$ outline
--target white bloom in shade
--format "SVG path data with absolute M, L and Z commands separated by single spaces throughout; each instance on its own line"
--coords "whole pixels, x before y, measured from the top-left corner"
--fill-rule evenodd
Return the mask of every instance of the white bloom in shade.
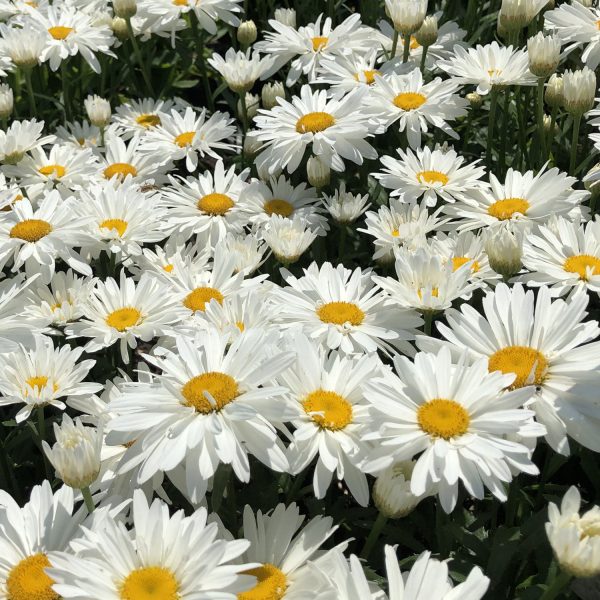
M 464 582 L 454 587 L 449 577 L 449 571 L 447 562 L 433 559 L 430 552 L 423 552 L 416 561 L 408 574 L 401 572 L 396 553 L 395 547 L 385 546 L 385 554 L 386 570 L 389 589 L 389 600 L 481 600 L 489 586 L 490 580 L 483 573 L 479 567 L 474 567 Z
M 390 298 L 396 303 L 405 308 L 414 308 L 424 312 L 434 312 L 443 311 L 451 307 L 453 301 L 461 297 L 469 297 L 473 290 L 483 284 L 471 279 L 472 267 L 472 261 L 467 261 L 455 269 L 452 261 L 444 261 L 444 257 L 430 248 L 422 247 L 413 252 L 405 248 L 400 248 L 395 251 L 395 270 L 397 279 L 390 277 L 373 276 L 373 281 L 389 294 Z
M 564 495 L 559 509 L 553 502 L 548 504 L 548 521 L 545 525 L 547 535 L 554 554 L 561 568 L 573 576 L 581 578 L 588 578 L 595 577 L 600 574 L 600 509 L 597 505 L 580 515 L 581 499 L 580 493 L 576 486 L 571 486 Z
M 301 216 L 294 216 L 290 219 L 277 215 L 273 215 L 265 226 L 262 232 L 262 238 L 272 250 L 278 261 L 284 264 L 291 264 L 297 261 L 317 237 L 317 233 L 307 227 Z
M 51 448 L 47 442 L 43 440 L 43 449 L 49 460 L 55 469 L 58 477 L 67 485 L 73 488 L 80 489 L 86 488 L 92 484 L 98 476 L 100 471 L 100 452 L 102 447 L 103 437 L 102 428 L 84 426 L 79 418 L 73 420 L 65 413 L 60 426 L 54 422 L 54 431 L 56 442 Z
M 0 118 L 6 118 L 12 113 L 14 104 L 14 98 L 12 88 L 7 84 L 0 84 Z
M 208 60 L 209 63 L 216 71 L 220 73 L 231 90 L 237 93 L 247 92 L 252 88 L 254 84 L 271 66 L 274 59 L 271 57 L 260 57 L 259 53 L 255 51 L 251 53 L 250 48 L 246 52 L 242 51 L 236 51 L 232 48 L 228 48 L 224 58 L 215 52 Z
M 305 153 L 307 147 L 329 167 L 338 172 L 345 170 L 344 159 L 360 165 L 365 158 L 377 158 L 377 152 L 365 139 L 371 137 L 374 126 L 362 109 L 364 97 L 368 90 L 361 88 L 353 91 L 340 100 L 328 99 L 326 90 L 314 91 L 307 84 L 301 87 L 300 97 L 293 97 L 291 102 L 281 99 L 278 106 L 269 111 L 261 109 L 255 119 L 257 130 L 253 137 L 264 143 L 264 149 L 257 159 L 257 168 L 261 169 L 264 165 L 270 174 L 285 168 L 290 174 L 297 169 Z
M 516 274 L 521 270 L 523 254 L 523 238 L 518 231 L 513 231 L 510 225 L 502 225 L 490 228 L 486 237 L 485 244 L 485 248 L 489 261 L 490 267 L 496 272 L 506 278 L 510 277 Z
M 35 347 L 30 350 L 22 346 L 14 353 L 0 355 L 0 363 L 4 375 L 0 383 L 0 405 L 23 404 L 16 416 L 16 421 L 20 422 L 28 418 L 34 409 L 41 406 L 51 405 L 61 410 L 65 409 L 65 400 L 88 396 L 102 389 L 102 385 L 96 383 L 83 381 L 96 361 L 92 360 L 79 360 L 83 353 L 83 348 L 72 349 L 67 345 L 55 349 L 51 339 L 44 336 L 35 336 Z
M 585 5 L 581 2 L 573 2 L 569 3 L 562 3 L 556 8 L 545 13 L 544 18 L 546 27 L 555 32 L 567 46 L 567 51 L 585 45 L 581 60 L 591 69 L 595 69 L 600 63 L 600 31 L 597 24 L 600 19 L 600 10 L 597 6 Z
M 468 101 L 456 94 L 460 86 L 455 81 L 442 81 L 439 77 L 426 84 L 419 69 L 414 69 L 411 73 L 404 75 L 375 76 L 375 81 L 369 101 L 365 108 L 365 112 L 370 115 L 386 129 L 397 121 L 401 132 L 406 130 L 407 137 L 411 147 L 416 148 L 421 145 L 421 133 L 428 131 L 429 126 L 438 128 L 451 137 L 458 140 L 458 136 L 447 123 L 467 114 Z
M 440 149 L 431 150 L 428 146 L 415 151 L 398 149 L 399 159 L 389 156 L 383 156 L 381 160 L 384 170 L 373 175 L 386 188 L 393 189 L 392 196 L 401 196 L 402 201 L 409 202 L 424 197 L 425 206 L 433 207 L 440 200 L 451 204 L 458 199 L 475 195 L 489 186 L 480 180 L 485 174 L 485 167 L 477 165 L 480 161 L 465 164 L 465 158 L 458 155 L 454 148 L 445 152 Z
M 185 314 L 176 296 L 166 295 L 164 288 L 158 280 L 149 274 L 142 275 L 137 285 L 132 278 L 127 278 L 123 269 L 119 282 L 110 277 L 104 282 L 98 281 L 84 309 L 84 319 L 67 325 L 65 332 L 69 338 L 85 337 L 91 338 L 86 347 L 86 351 L 95 352 L 118 342 L 123 362 L 129 363 L 128 346 L 135 350 L 138 338 L 146 342 L 173 331 L 173 325 L 180 321 Z
M 295 9 L 291 8 L 276 8 L 274 14 L 274 18 L 277 22 L 295 29 L 296 27 L 296 13 Z
M 370 208 L 369 195 L 354 194 L 346 190 L 346 185 L 343 181 L 331 196 L 324 196 L 324 205 L 326 209 L 336 222 L 343 225 L 353 223 Z
M 495 41 L 485 46 L 478 45 L 474 48 L 466 49 L 457 45 L 454 49 L 454 56 L 438 62 L 438 67 L 456 78 L 460 84 L 476 84 L 478 94 L 483 95 L 489 93 L 493 86 L 528 85 L 533 85 L 537 84 L 537 79 L 529 70 L 529 61 L 527 52 L 523 49 L 515 49 L 511 46 L 502 47 Z
M 10 164 L 15 164 L 21 160 L 27 152 L 54 141 L 56 136 L 42 136 L 44 121 L 39 122 L 34 119 L 30 121 L 13 121 L 7 130 L 0 129 L 0 161 Z
M 393 22 L 395 30 L 405 35 L 409 35 L 417 31 L 421 26 L 426 16 L 428 0 L 385 0 L 385 5 L 386 13 Z
M 517 31 L 529 25 L 541 10 L 548 4 L 549 0 L 502 0 L 501 8 L 499 14 L 499 20 L 501 27 L 507 31 L 512 32 Z
M 0 24 L 0 33 L 2 40 L 0 63 L 0 74 L 5 77 L 13 63 L 16 67 L 24 69 L 31 69 L 39 64 L 45 47 L 45 39 L 27 22 L 24 27 L 10 27 L 4 24 Z
M 256 586 L 238 596 L 238 600 L 256 600 L 266 598 L 284 600 L 338 600 L 337 590 L 332 586 L 329 574 L 325 574 L 314 566 L 327 553 L 319 548 L 337 529 L 330 517 L 316 516 L 302 527 L 305 517 L 301 515 L 297 505 L 293 503 L 287 507 L 283 504 L 278 504 L 271 514 L 263 514 L 259 509 L 254 515 L 249 505 L 244 506 L 243 521 L 243 536 L 251 543 L 243 559 L 260 564 L 249 572 L 258 579 Z
M 261 94 L 262 104 L 265 109 L 269 110 L 278 105 L 277 98 L 285 98 L 285 88 L 282 82 L 268 82 L 262 87 Z
M 187 600 L 198 598 L 209 600 L 236 600 L 237 594 L 252 584 L 252 578 L 243 574 L 252 564 L 232 564 L 249 546 L 246 540 L 227 541 L 219 537 L 219 525 L 215 522 L 207 523 L 207 509 L 200 508 L 187 518 L 182 510 L 169 515 L 169 506 L 157 498 L 149 505 L 142 490 L 136 490 L 133 495 L 132 532 L 119 520 L 108 517 L 94 530 L 86 529 L 78 541 L 76 553 L 57 553 L 49 574 L 56 583 L 54 588 L 61 598 L 100 597 L 104 600 L 142 599 Z M 121 552 L 115 554 L 113 548 L 118 547 Z
M 146 360 L 161 372 L 152 383 L 131 383 L 122 385 L 122 395 L 111 403 L 111 408 L 117 416 L 108 423 L 109 444 L 133 443 L 123 457 L 119 471 L 124 473 L 139 465 L 138 484 L 142 484 L 159 471 L 169 472 L 179 465 L 185 469 L 184 486 L 192 502 L 201 502 L 209 482 L 221 463 L 231 464 L 234 473 L 243 482 L 250 481 L 250 454 L 275 471 L 286 472 L 289 466 L 275 428 L 288 419 L 288 402 L 283 396 L 286 389 L 272 384 L 275 377 L 293 361 L 293 353 L 281 351 L 274 343 L 278 338 L 256 329 L 243 333 L 231 342 L 230 335 L 211 328 L 199 333 L 195 339 L 176 337 L 174 351 L 163 349 L 154 356 L 144 355 Z
M 396 348 L 408 353 L 412 350 L 408 341 L 412 340 L 422 321 L 416 312 L 399 308 L 382 293 L 378 286 L 373 284 L 371 271 L 357 268 L 353 271 L 340 264 L 335 268 L 327 261 L 320 266 L 313 262 L 308 268 L 303 270 L 303 277 L 297 278 L 287 272 L 282 273 L 287 286 L 275 289 L 273 293 L 273 303 L 277 310 L 277 320 L 282 323 L 284 328 L 302 329 L 307 336 L 331 349 L 339 349 L 342 353 L 374 352 L 380 349 L 388 352 Z
M 109 100 L 108 100 L 97 95 L 89 95 L 84 101 L 85 109 L 89 120 L 91 124 L 101 128 L 105 127 L 109 124 L 111 117 L 111 108 Z
M 85 230 L 88 221 L 84 218 L 74 216 L 76 200 L 73 196 L 63 201 L 57 191 L 52 191 L 45 196 L 35 212 L 28 198 L 17 202 L 10 213 L 0 213 L 0 264 L 3 266 L 12 259 L 14 272 L 24 267 L 28 277 L 38 273 L 45 284 L 49 282 L 54 274 L 57 259 L 62 259 L 73 269 L 87 276 L 92 276 L 92 269 L 73 248 L 82 246 L 90 239 Z
M 560 60 L 561 40 L 557 35 L 546 36 L 540 31 L 536 36 L 530 37 L 527 42 L 530 70 L 535 76 L 545 78 L 555 72 Z
M 310 156 L 306 164 L 307 179 L 310 184 L 318 189 L 329 185 L 331 176 L 331 170 L 328 164 L 327 164 L 317 156 Z
M 373 501 L 378 510 L 387 518 L 398 519 L 408 515 L 415 509 L 421 499 L 416 497 L 411 491 L 410 482 L 416 461 L 412 460 L 396 461 L 378 475 L 373 486 L 372 495 Z
M 418 456 L 411 478 L 411 490 L 417 497 L 436 493 L 446 514 L 454 510 L 458 497 L 458 482 L 462 481 L 469 495 L 482 499 L 486 486 L 499 501 L 506 501 L 505 483 L 510 482 L 516 473 L 525 472 L 534 475 L 540 473 L 531 459 L 533 449 L 520 442 L 507 439 L 526 437 L 535 445 L 535 438 L 546 430 L 533 421 L 534 412 L 521 408 L 530 396 L 528 389 L 505 390 L 515 379 L 514 374 L 489 373 L 486 359 L 480 359 L 468 366 L 465 353 L 454 363 L 450 351 L 444 347 L 438 354 L 418 353 L 413 361 L 399 355 L 394 358 L 394 372 L 387 370 L 366 382 L 363 388 L 365 397 L 371 404 L 370 414 L 364 426 L 369 433 L 364 438 L 377 443 L 364 468 L 377 473 L 397 460 L 408 460 Z
M 597 85 L 597 80 L 595 72 L 585 66 L 582 70 L 577 70 L 573 71 L 567 70 L 562 77 L 563 85 L 563 90 L 564 108 L 570 113 L 577 115 L 581 115 L 593 108 Z
M 460 312 L 454 309 L 445 313 L 448 325 L 437 323 L 442 339 L 419 336 L 417 342 L 418 348 L 432 352 L 446 345 L 457 357 L 466 351 L 473 361 L 485 358 L 490 372 L 496 371 L 516 375 L 509 389 L 528 389 L 528 407 L 535 411 L 537 421 L 546 426 L 548 443 L 556 451 L 566 456 L 569 452 L 568 435 L 584 446 L 596 451 L 600 448 L 599 438 L 600 422 L 593 388 L 598 385 L 598 370 L 600 366 L 600 342 L 593 342 L 599 335 L 600 329 L 597 321 L 583 321 L 587 316 L 588 295 L 584 293 L 575 294 L 566 301 L 559 299 L 553 301 L 547 287 L 540 287 L 536 300 L 532 290 L 525 291 L 521 284 L 515 284 L 513 289 L 502 283 L 483 298 L 483 315 L 467 304 L 462 304 Z

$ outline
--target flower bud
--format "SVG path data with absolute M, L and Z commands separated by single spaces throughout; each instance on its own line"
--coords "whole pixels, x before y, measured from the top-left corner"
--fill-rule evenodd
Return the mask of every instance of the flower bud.
M 303 218 L 297 215 L 292 218 L 287 218 L 274 214 L 270 218 L 263 232 L 263 239 L 271 249 L 277 260 L 282 264 L 287 265 L 295 263 L 308 248 L 317 236 L 315 232 L 308 228 Z
M 257 28 L 253 20 L 243 21 L 238 28 L 237 33 L 237 38 L 238 42 L 244 46 L 248 46 L 252 44 L 256 41 L 257 37 Z
M 501 226 L 491 230 L 485 243 L 485 250 L 487 254 L 491 268 L 505 278 L 508 278 L 518 273 L 522 265 L 522 242 L 507 226 Z
M 284 8 L 279 8 L 275 10 L 274 15 L 275 20 L 283 24 L 296 29 L 296 11 L 292 8 L 288 9 Z
M 115 17 L 112 21 L 111 26 L 114 34 L 120 41 L 124 41 L 129 38 L 129 33 L 127 23 L 125 19 L 119 17 Z
M 587 8 L 591 8 L 593 6 L 594 2 L 594 0 L 572 0 L 572 4 L 574 2 L 576 2 L 582 5 Z
M 529 25 L 535 17 L 544 6 L 539 3 L 532 0 L 502 0 L 502 3 L 498 18 L 500 27 L 509 32 L 516 32 Z
M 556 74 L 552 74 L 546 86 L 545 97 L 545 102 L 552 108 L 556 108 L 560 107 L 564 104 L 563 87 L 563 78 Z
M 406 516 L 413 511 L 422 498 L 416 497 L 410 490 L 411 485 L 410 481 L 416 461 L 399 461 L 389 467 L 378 476 L 373 487 L 372 493 L 374 504 L 385 517 L 393 519 L 398 519 Z
M 278 105 L 277 99 L 278 97 L 285 98 L 285 88 L 282 82 L 275 82 L 273 83 L 268 83 L 263 86 L 261 93 L 263 107 L 268 110 L 272 109 L 274 107 Z
M 260 105 L 260 101 L 259 96 L 249 93 L 245 93 L 245 102 L 247 111 L 248 119 L 252 119 L 256 115 Z M 242 108 L 241 99 L 238 99 L 237 108 L 238 114 L 242 114 Z
M 598 163 L 590 169 L 583 179 L 585 188 L 592 194 L 592 196 L 597 198 L 600 194 L 600 163 Z
M 475 92 L 471 92 L 466 95 L 466 99 L 470 104 L 473 109 L 477 109 L 481 107 L 483 102 L 482 96 Z
M 352 223 L 358 219 L 369 207 L 369 198 L 368 194 L 362 195 L 355 195 L 346 191 L 346 187 L 343 181 L 339 189 L 336 189 L 333 196 L 325 196 L 324 199 L 325 208 L 338 224 L 347 224 Z
M 13 92 L 11 88 L 8 84 L 0 84 L 0 118 L 5 119 L 11 114 L 13 110 L 14 102 Z
M 529 60 L 530 71 L 539 78 L 546 78 L 556 71 L 560 58 L 561 41 L 559 37 L 555 35 L 544 36 L 541 31 L 535 36 L 529 38 L 527 43 Z
M 113 0 L 113 10 L 116 16 L 125 19 L 129 19 L 135 15 L 137 11 L 137 0 Z
M 552 122 L 552 119 L 550 115 L 544 114 L 543 117 L 543 125 L 544 131 L 549 135 L 552 131 L 553 126 Z
M 597 83 L 595 72 L 585 66 L 582 70 L 570 71 L 566 71 L 563 77 L 563 86 L 564 106 L 567 112 L 574 115 L 581 115 L 593 108 Z
M 263 144 L 249 131 L 244 141 L 243 148 L 243 152 L 246 157 L 252 157 L 256 155 Z
M 410 35 L 417 31 L 423 23 L 427 12 L 427 0 L 385 0 L 386 10 L 394 25 L 394 29 L 402 34 L 403 36 Z
M 105 127 L 109 124 L 111 116 L 111 109 L 109 101 L 97 95 L 89 95 L 84 102 L 85 109 L 91 124 L 101 128 Z
M 438 38 L 438 21 L 436 16 L 427 16 L 424 20 L 419 30 L 415 34 L 415 38 L 418 44 L 424 47 L 428 47 L 434 44 Z
M 322 162 L 320 158 L 313 156 L 307 160 L 307 177 L 310 184 L 311 185 L 319 189 L 328 185 L 330 181 L 330 170 L 329 166 Z

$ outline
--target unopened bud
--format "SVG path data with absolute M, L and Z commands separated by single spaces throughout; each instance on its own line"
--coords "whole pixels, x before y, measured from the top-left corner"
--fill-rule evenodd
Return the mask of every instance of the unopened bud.
M 14 104 L 14 99 L 13 92 L 11 88 L 8 84 L 0 84 L 0 118 L 5 119 L 12 113 Z
M 85 99 L 84 104 L 88 117 L 92 125 L 102 128 L 106 127 L 109 124 L 111 116 L 111 109 L 109 101 L 97 95 L 90 95 Z
M 129 33 L 127 23 L 125 19 L 119 17 L 115 17 L 112 21 L 111 26 L 114 34 L 120 41 L 124 41 L 129 38 Z
M 129 19 L 135 15 L 137 11 L 137 4 L 136 0 L 113 0 L 113 10 L 116 16 L 125 19 Z
M 316 188 L 320 189 L 328 185 L 330 181 L 330 167 L 321 161 L 322 160 L 314 155 L 307 160 L 307 177 L 310 184 Z
M 252 44 L 256 41 L 257 37 L 257 28 L 253 20 L 243 21 L 238 28 L 237 33 L 237 39 L 242 45 L 246 47 Z
M 427 16 L 420 28 L 415 34 L 415 38 L 418 44 L 424 47 L 428 47 L 434 44 L 438 38 L 438 21 L 436 16 Z
M 472 108 L 477 109 L 481 107 L 483 102 L 483 100 L 482 96 L 475 92 L 471 92 L 466 95 L 466 99 L 470 104 Z
M 268 83 L 263 86 L 261 93 L 263 107 L 268 110 L 272 109 L 274 107 L 278 105 L 277 99 L 278 97 L 285 98 L 285 89 L 283 83 L 279 82 L 275 82 L 273 83 Z
M 393 519 L 398 519 L 406 516 L 413 511 L 422 498 L 416 497 L 411 491 L 411 484 L 410 482 L 416 461 L 400 461 L 390 466 L 378 476 L 373 487 L 372 493 L 374 504 L 385 517 Z
M 547 82 L 545 94 L 545 102 L 552 108 L 558 108 L 562 106 L 564 102 L 563 89 L 563 78 L 557 74 L 553 74 Z
M 555 35 L 545 36 L 540 31 L 538 34 L 528 39 L 527 45 L 528 49 L 529 63 L 530 71 L 539 78 L 546 78 L 556 71 L 560 58 L 561 41 L 559 37 Z
M 515 234 L 508 227 L 500 226 L 489 234 L 488 238 L 485 243 L 485 248 L 491 268 L 505 278 L 509 278 L 520 271 L 522 264 L 522 243 Z

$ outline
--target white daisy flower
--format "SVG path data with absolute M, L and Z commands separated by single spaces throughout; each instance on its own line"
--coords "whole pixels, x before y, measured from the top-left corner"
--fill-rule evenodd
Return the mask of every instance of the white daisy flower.
M 399 159 L 389 156 L 382 156 L 381 161 L 384 171 L 372 175 L 386 188 L 393 189 L 391 196 L 399 196 L 406 202 L 419 200 L 423 195 L 425 205 L 433 208 L 439 200 L 449 203 L 476 195 L 490 186 L 481 180 L 486 172 L 484 167 L 479 165 L 479 160 L 465 164 L 465 158 L 461 156 L 453 149 L 445 151 L 438 149 L 432 150 L 425 147 L 415 151 L 398 149 Z
M 567 434 L 583 445 L 597 452 L 600 417 L 592 388 L 598 385 L 598 371 L 600 364 L 600 342 L 592 342 L 600 333 L 597 321 L 584 321 L 587 315 L 588 296 L 584 293 L 575 294 L 567 301 L 559 299 L 552 301 L 548 288 L 541 286 L 535 302 L 533 291 L 525 291 L 520 283 L 511 288 L 504 284 L 500 284 L 483 298 L 483 316 L 469 305 L 463 304 L 460 311 L 450 309 L 446 314 L 447 325 L 438 322 L 438 329 L 443 339 L 417 337 L 417 344 L 420 349 L 434 352 L 441 347 L 449 347 L 456 357 L 466 351 L 472 360 L 486 359 L 489 372 L 498 371 L 515 376 L 509 389 L 526 389 L 528 405 L 536 413 L 536 419 L 546 427 L 548 444 L 556 451 L 566 455 L 570 452 Z
M 371 90 L 370 100 L 365 111 L 379 122 L 385 130 L 398 121 L 400 133 L 406 130 L 408 141 L 411 147 L 416 148 L 421 145 L 421 132 L 427 132 L 429 126 L 438 128 L 454 139 L 458 139 L 458 134 L 446 123 L 466 115 L 468 102 L 456 94 L 461 85 L 452 81 L 444 81 L 437 78 L 426 84 L 419 69 L 414 69 L 411 73 L 404 75 L 391 74 L 387 76 L 375 76 L 375 82 Z
M 253 274 L 268 258 L 267 251 L 267 247 L 264 241 L 254 234 L 238 235 L 229 232 L 219 244 L 224 247 L 224 252 L 232 256 L 234 260 L 234 273 L 242 272 L 245 276 Z
M 9 71 L 13 71 L 17 68 L 31 69 L 40 63 L 45 44 L 44 40 L 32 25 L 31 21 L 26 21 L 20 28 L 13 23 L 9 26 L 0 23 L 0 73 L 5 77 Z
M 337 223 L 342 225 L 346 225 L 354 222 L 367 211 L 371 205 L 369 201 L 369 195 L 354 194 L 346 190 L 346 185 L 343 181 L 331 196 L 324 195 L 323 204 L 325 208 Z
M 230 336 L 213 329 L 202 332 L 195 339 L 176 337 L 174 351 L 161 349 L 160 356 L 145 355 L 145 359 L 161 371 L 154 384 L 132 383 L 123 385 L 122 396 L 114 401 L 111 407 L 118 415 L 108 423 L 109 443 L 133 443 L 123 458 L 120 473 L 140 464 L 138 483 L 144 483 L 159 470 L 167 473 L 179 465 L 184 465 L 186 491 L 193 502 L 199 502 L 205 494 L 208 482 L 221 463 L 230 464 L 237 477 L 245 483 L 250 479 L 249 453 L 275 471 L 288 471 L 288 463 L 274 425 L 283 422 L 288 411 L 282 396 L 286 388 L 270 385 L 273 379 L 293 361 L 293 353 L 281 352 L 261 330 L 245 331 L 229 345 Z
M 139 100 L 132 100 L 116 107 L 111 126 L 111 132 L 125 140 L 129 139 L 137 135 L 143 135 L 149 130 L 158 126 L 162 123 L 160 113 L 167 113 L 176 105 L 180 105 L 177 99 L 173 100 L 157 100 L 150 98 L 144 98 Z
M 489 373 L 486 359 L 477 360 L 470 366 L 465 364 L 465 354 L 453 364 L 450 351 L 444 347 L 438 354 L 418 353 L 413 361 L 397 355 L 394 359 L 394 371 L 383 370 L 381 375 L 366 382 L 363 389 L 366 398 L 371 404 L 371 414 L 364 427 L 371 431 L 364 438 L 378 443 L 371 453 L 366 468 L 376 472 L 386 468 L 395 460 L 408 460 L 419 455 L 411 479 L 411 491 L 418 497 L 435 491 L 445 512 L 454 510 L 458 497 L 458 483 L 460 479 L 470 495 L 482 500 L 486 486 L 499 501 L 506 501 L 505 483 L 510 482 L 515 474 L 523 471 L 536 476 L 540 472 L 531 460 L 532 449 L 520 442 L 508 440 L 506 436 L 532 438 L 543 434 L 545 429 L 533 422 L 534 411 L 521 408 L 530 395 L 526 389 L 504 390 L 516 380 L 514 374 Z
M 55 135 L 42 136 L 44 122 L 33 119 L 30 121 L 13 121 L 7 130 L 0 129 L 0 161 L 6 164 L 15 164 L 22 160 L 26 152 L 32 151 L 34 149 L 55 141 Z
M 389 300 L 373 282 L 371 271 L 358 268 L 352 271 L 340 264 L 335 268 L 328 261 L 319 266 L 313 262 L 308 268 L 303 270 L 303 277 L 297 278 L 285 270 L 283 274 L 287 287 L 273 289 L 273 301 L 278 320 L 284 328 L 301 328 L 307 336 L 332 349 L 339 349 L 344 353 L 376 352 L 379 348 L 388 352 L 395 348 L 410 352 L 411 345 L 406 342 L 413 339 L 417 328 L 423 323 L 415 311 L 401 309 Z
M 236 52 L 233 48 L 229 48 L 224 57 L 214 52 L 208 62 L 223 78 L 231 90 L 237 93 L 244 93 L 249 91 L 254 85 L 257 80 L 263 76 L 265 72 L 271 68 L 274 60 L 272 57 L 260 57 L 259 53 L 248 48 L 246 52 L 240 50 Z
M 65 126 L 58 126 L 56 132 L 56 137 L 64 145 L 68 145 L 79 150 L 82 148 L 90 148 L 94 149 L 98 147 L 101 137 L 99 128 L 91 124 L 84 119 L 81 123 L 77 121 L 66 123 Z
M 295 263 L 307 250 L 317 237 L 318 233 L 312 230 L 300 215 L 293 215 L 289 218 L 274 214 L 264 226 L 261 232 L 262 239 L 264 240 L 272 251 L 277 260 L 284 265 L 289 265 Z
M 278 106 L 269 111 L 260 108 L 255 119 L 257 130 L 251 134 L 258 141 L 263 142 L 263 150 L 256 159 L 257 169 L 273 174 L 285 169 L 292 174 L 298 167 L 309 145 L 314 155 L 335 171 L 345 170 L 344 159 L 360 165 L 365 158 L 377 158 L 377 152 L 365 139 L 372 136 L 374 125 L 362 109 L 366 89 L 362 88 L 354 90 L 340 100 L 328 99 L 326 90 L 313 92 L 308 84 L 301 87 L 300 97 L 293 97 L 291 103 L 278 97 Z

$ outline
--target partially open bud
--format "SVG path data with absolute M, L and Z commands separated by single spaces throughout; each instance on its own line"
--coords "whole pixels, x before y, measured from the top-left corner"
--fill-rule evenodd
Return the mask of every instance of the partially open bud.
M 555 35 L 544 36 L 541 32 L 534 36 L 529 38 L 527 43 L 529 60 L 530 71 L 539 78 L 546 78 L 556 71 L 560 58 L 561 41 L 559 37 Z
M 307 177 L 310 184 L 311 185 L 319 189 L 328 185 L 330 181 L 330 170 L 329 166 L 322 162 L 320 158 L 313 156 L 307 160 Z
M 248 119 L 252 119 L 256 115 L 260 105 L 260 101 L 259 96 L 249 93 L 245 93 L 245 102 L 247 111 Z M 242 110 L 241 99 L 239 99 L 237 104 L 238 114 L 242 114 Z
M 277 97 L 285 98 L 285 88 L 282 82 L 275 82 L 273 83 L 268 83 L 264 85 L 261 91 L 262 103 L 264 108 L 268 110 L 272 109 L 273 107 L 277 106 Z
M 570 114 L 577 115 L 581 115 L 593 108 L 597 83 L 595 72 L 585 66 L 582 70 L 566 71 L 563 77 L 563 85 L 564 107 Z
M 275 20 L 283 24 L 296 29 L 296 11 L 293 9 L 279 8 L 275 10 L 274 15 Z
M 244 46 L 248 46 L 252 44 L 256 41 L 257 37 L 257 28 L 253 20 L 243 21 L 238 28 L 237 33 L 237 40 Z
M 438 21 L 436 16 L 427 16 L 424 20 L 419 30 L 415 34 L 415 38 L 418 44 L 424 47 L 428 47 L 434 44 L 438 38 Z
M 411 477 L 416 461 L 399 461 L 389 467 L 378 476 L 373 487 L 372 493 L 374 504 L 385 517 L 393 519 L 397 519 L 406 516 L 412 512 L 422 498 L 416 497 L 411 491 Z
M 485 248 L 491 268 L 505 278 L 509 278 L 520 271 L 522 264 L 522 242 L 509 227 L 503 225 L 491 230 L 485 243 Z
M 553 74 L 547 82 L 545 94 L 545 102 L 552 108 L 558 108 L 562 106 L 564 102 L 563 89 L 563 78 L 557 74 Z
M 13 92 L 11 88 L 8 84 L 0 84 L 0 118 L 5 119 L 11 114 L 13 110 L 14 102 Z
M 111 109 L 109 101 L 97 95 L 89 95 L 84 102 L 85 109 L 91 124 L 101 128 L 105 127 L 109 124 L 111 116 Z
M 399 32 L 404 36 L 414 34 L 421 26 L 425 18 L 427 10 L 427 0 L 385 0 L 386 11 L 393 23 L 395 30 Z

